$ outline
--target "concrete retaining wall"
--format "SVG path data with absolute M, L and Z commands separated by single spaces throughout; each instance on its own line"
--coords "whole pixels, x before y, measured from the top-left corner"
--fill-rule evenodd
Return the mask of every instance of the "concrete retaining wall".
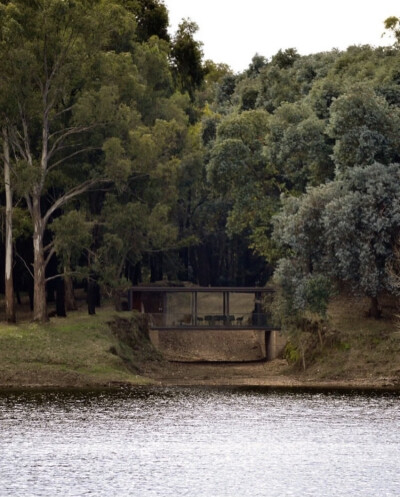
M 152 329 L 150 333 L 150 338 L 153 344 L 164 356 L 167 360 L 187 362 L 206 361 L 236 362 L 255 361 L 274 358 L 280 353 L 281 341 L 277 331 L 267 332 L 263 330 L 223 330 L 219 329 L 193 330 L 160 330 Z

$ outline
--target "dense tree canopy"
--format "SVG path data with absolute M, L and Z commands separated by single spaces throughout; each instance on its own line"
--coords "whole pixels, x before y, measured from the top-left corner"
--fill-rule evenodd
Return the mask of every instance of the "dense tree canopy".
M 290 306 L 323 313 L 332 280 L 345 281 L 374 300 L 376 316 L 381 291 L 393 291 L 386 273 L 398 232 L 398 165 L 400 161 L 400 83 L 399 18 L 390 17 L 385 28 L 394 35 L 395 45 L 384 49 L 361 45 L 302 57 L 294 48 L 278 51 L 270 60 L 256 53 L 245 72 L 235 75 L 227 65 L 203 60 L 202 45 L 197 37 L 198 25 L 189 19 L 183 20 L 174 36 L 168 33 L 168 11 L 161 0 L 41 0 L 36 2 L 0 1 L 0 114 L 3 176 L 4 234 L 4 283 L 8 321 L 15 321 L 14 288 L 34 293 L 34 320 L 47 320 L 46 292 L 54 281 L 64 280 L 69 308 L 73 308 L 73 285 L 100 286 L 120 307 L 123 290 L 142 280 L 188 280 L 202 284 L 264 284 L 276 269 L 277 279 L 290 297 Z

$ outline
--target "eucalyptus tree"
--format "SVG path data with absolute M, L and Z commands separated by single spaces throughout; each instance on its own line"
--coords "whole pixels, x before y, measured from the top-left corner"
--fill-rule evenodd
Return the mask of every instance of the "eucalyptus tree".
M 170 41 L 170 37 L 168 31 L 169 20 L 168 11 L 163 2 L 159 0 L 139 0 L 132 4 L 132 11 L 136 13 L 137 25 L 138 25 L 137 34 L 138 41 L 147 41 L 153 36 L 155 36 L 166 41 Z M 129 8 L 129 2 L 124 2 L 125 7 Z
M 142 201 L 129 200 L 123 203 L 116 195 L 108 195 L 101 216 L 101 232 L 102 240 L 100 246 L 95 254 L 92 268 L 99 276 L 98 280 L 102 288 L 108 296 L 112 298 L 117 310 L 121 309 L 121 296 L 132 284 L 126 276 L 128 264 L 132 266 L 141 261 L 144 253 L 151 253 L 164 251 L 175 244 L 177 235 L 176 228 L 170 221 L 169 209 L 166 204 L 158 203 L 152 206 Z
M 172 41 L 171 56 L 175 72 L 175 76 L 178 88 L 183 92 L 188 92 L 192 101 L 194 100 L 195 90 L 199 88 L 203 82 L 205 74 L 202 61 L 203 56 L 202 43 L 194 39 L 194 37 L 199 28 L 197 24 L 189 19 L 184 19 L 180 24 L 176 33 Z
M 14 323 L 16 318 L 15 313 L 13 270 L 14 257 L 13 250 L 13 187 L 11 183 L 11 179 L 13 170 L 12 157 L 12 148 L 10 142 L 10 137 L 9 128 L 15 114 L 15 103 L 11 99 L 12 86 L 8 80 L 0 79 L 0 119 L 2 131 L 1 137 L 2 151 L 2 164 L 6 205 L 5 210 L 5 306 L 6 320 Z M 12 14 L 13 10 L 13 6 L 2 3 L 0 5 L 0 63 L 4 71 L 10 68 L 8 49 L 8 42 L 10 39 L 15 40 L 17 34 L 10 35 L 10 30 L 12 30 L 13 22 Z
M 217 129 L 217 136 L 210 153 L 210 160 L 207 167 L 208 178 L 216 193 L 230 202 L 231 207 L 228 215 L 227 226 L 228 234 L 244 234 L 249 236 L 252 248 L 261 253 L 265 253 L 265 245 L 268 245 L 268 234 L 271 216 L 276 210 L 278 204 L 281 185 L 274 169 L 269 167 L 264 153 L 265 137 L 270 117 L 266 111 L 259 109 L 239 113 L 233 113 L 222 120 Z
M 65 306 L 66 310 L 77 310 L 74 294 L 72 276 L 82 278 L 87 276 L 87 268 L 79 265 L 83 253 L 89 250 L 91 243 L 91 223 L 87 221 L 84 211 L 72 208 L 68 212 L 52 221 L 50 225 L 50 229 L 54 236 L 54 249 L 60 262 L 60 271 L 63 275 L 65 287 Z
M 11 161 L 10 146 L 7 126 L 4 125 L 2 131 L 3 164 L 4 182 L 6 203 L 5 218 L 5 310 L 7 322 L 15 322 L 16 318 L 15 311 L 14 286 L 13 279 L 13 199 L 13 192 L 11 182 Z
M 116 54 L 101 51 L 110 38 L 121 36 L 134 36 L 135 20 L 118 4 L 100 0 L 93 2 L 85 1 L 44 0 L 32 3 L 17 0 L 2 3 L 7 15 L 7 38 L 4 42 L 8 52 L 8 63 L 0 75 L 2 85 L 10 89 L 10 98 L 14 106 L 13 119 L 9 128 L 9 137 L 17 159 L 18 187 L 23 194 L 32 219 L 33 231 L 34 320 L 43 321 L 47 319 L 45 287 L 45 268 L 54 252 L 52 244 L 44 246 L 44 232 L 51 217 L 66 203 L 105 179 L 111 173 L 92 163 L 96 150 L 101 151 L 103 136 L 94 130 L 117 117 L 129 119 L 127 109 L 119 105 L 118 87 L 113 83 L 111 71 L 105 71 L 104 66 L 121 63 L 122 59 Z M 92 132 L 92 143 L 88 143 L 85 135 Z M 82 167 L 81 157 L 86 157 L 86 166 Z M 53 196 L 48 195 L 50 185 Z M 6 22 L 3 15 L 1 22 Z

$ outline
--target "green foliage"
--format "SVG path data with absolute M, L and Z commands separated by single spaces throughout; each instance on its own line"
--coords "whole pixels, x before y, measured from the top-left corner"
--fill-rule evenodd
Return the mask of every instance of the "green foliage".
M 187 91 L 193 101 L 194 93 L 201 85 L 204 79 L 205 74 L 202 63 L 203 53 L 201 48 L 202 43 L 194 39 L 194 35 L 198 30 L 198 25 L 188 19 L 181 21 L 173 41 L 171 52 L 172 59 L 175 67 L 175 73 L 178 85 L 183 93 Z
M 398 159 L 400 151 L 400 143 L 398 137 L 398 131 L 400 124 L 400 116 L 399 109 L 391 107 L 384 98 L 377 95 L 368 85 L 356 85 L 330 105 L 330 122 L 327 130 L 330 136 L 336 140 L 333 155 L 335 162 L 340 169 L 357 165 L 372 164 L 375 160 L 387 164 Z
M 331 297 L 333 293 L 332 284 L 329 278 L 321 274 L 314 274 L 308 278 L 304 286 L 304 293 L 305 301 L 307 304 L 307 308 L 313 313 L 317 314 L 325 319 L 330 296 Z
M 137 15 L 137 25 L 138 23 L 137 36 L 140 41 L 145 41 L 154 36 L 169 41 L 170 38 L 168 32 L 169 19 L 168 12 L 164 4 L 158 0 L 138 0 L 138 8 L 136 9 Z
M 308 310 L 323 315 L 329 296 L 329 288 L 324 286 L 327 279 L 350 282 L 355 292 L 360 292 L 370 297 L 376 297 L 384 291 L 396 292 L 387 273 L 387 266 L 392 257 L 393 249 L 400 224 L 400 166 L 396 164 L 387 166 L 376 163 L 369 166 L 349 168 L 344 175 L 329 184 L 310 189 L 300 199 L 290 198 L 284 200 L 282 212 L 274 218 L 275 229 L 274 236 L 276 241 L 287 250 L 290 258 L 281 260 L 278 265 L 276 275 L 286 307 L 283 307 L 283 315 L 289 314 L 291 308 L 294 312 Z
M 294 103 L 283 103 L 276 111 L 270 120 L 266 142 L 266 151 L 267 159 L 270 163 L 284 178 L 290 190 L 299 192 L 304 191 L 307 185 L 318 184 L 333 177 L 333 163 L 330 158 L 332 150 L 325 134 L 325 123 L 317 118 L 310 107 L 301 101 Z
M 272 58 L 272 64 L 277 66 L 281 69 L 285 69 L 289 68 L 293 66 L 296 60 L 300 58 L 300 56 L 295 48 L 290 48 L 285 50 L 279 50 Z
M 306 194 L 296 197 L 286 195 L 281 198 L 282 204 L 281 210 L 274 216 L 273 221 L 274 230 L 273 237 L 276 243 L 288 254 L 300 259 L 305 273 L 315 271 L 322 271 L 325 265 L 324 258 L 326 253 L 325 240 L 323 236 L 325 225 L 324 215 L 327 204 L 340 197 L 340 189 L 338 183 L 332 182 L 325 185 L 308 189 Z
M 246 72 L 247 76 L 250 77 L 257 77 L 260 73 L 263 68 L 267 65 L 267 59 L 261 55 L 260 55 L 256 53 L 253 57 Z
M 62 262 L 62 266 L 71 269 L 76 267 L 83 252 L 88 250 L 90 246 L 92 237 L 91 232 L 92 226 L 87 221 L 82 211 L 72 210 L 52 221 L 50 228 L 54 236 L 54 248 L 57 255 Z
M 26 209 L 16 206 L 15 206 L 12 213 L 13 217 L 12 221 L 13 223 L 13 237 L 14 243 L 18 239 L 23 239 L 28 240 L 32 235 L 32 221 Z
M 218 195 L 223 195 L 230 205 L 227 221 L 227 231 L 230 236 L 243 234 L 249 237 L 250 245 L 259 253 L 266 253 L 268 244 L 265 240 L 269 233 L 271 215 L 275 212 L 279 197 L 279 183 L 267 166 L 264 151 L 265 131 L 269 123 L 270 115 L 265 111 L 257 109 L 238 114 L 234 113 L 223 119 L 217 129 L 217 136 L 210 152 L 210 160 L 207 166 L 208 179 Z
M 275 301 L 275 314 L 283 325 L 287 327 L 293 325 L 302 316 L 308 311 L 325 318 L 329 299 L 333 293 L 333 287 L 329 277 L 322 274 L 314 273 L 305 273 L 300 260 L 292 258 L 293 259 L 281 259 L 278 264 L 274 274 L 274 280 L 278 287 L 277 297 Z
M 95 254 L 95 261 L 92 268 L 99 276 L 99 280 L 103 287 L 109 295 L 113 296 L 127 289 L 131 284 L 125 276 L 125 269 L 128 262 L 133 265 L 140 261 L 144 253 L 164 250 L 175 243 L 177 232 L 174 226 L 170 224 L 169 218 L 170 212 L 168 206 L 160 203 L 151 208 L 142 202 L 132 201 L 122 204 L 116 196 L 109 194 L 102 212 L 103 226 L 102 244 Z
M 394 291 L 391 285 L 386 272 L 386 266 L 393 253 L 393 248 L 400 225 L 400 166 L 396 164 L 387 166 L 376 163 L 366 167 L 356 167 L 348 171 L 339 182 L 340 186 L 340 195 L 326 206 L 324 216 L 325 231 L 324 235 L 329 261 L 330 272 L 340 279 L 351 282 L 354 288 L 371 297 L 378 296 L 383 290 Z
M 296 346 L 290 341 L 288 341 L 285 348 L 285 356 L 287 360 L 291 363 L 295 363 L 299 362 L 301 358 L 301 354 Z
M 384 25 L 386 30 L 390 31 L 395 38 L 397 46 L 400 42 L 400 18 L 399 18 L 395 16 L 390 16 L 385 20 Z
M 227 105 L 232 104 L 232 97 L 235 91 L 236 80 L 237 78 L 231 74 L 227 74 L 222 80 L 219 84 L 217 89 L 216 96 L 216 100 L 219 105 Z

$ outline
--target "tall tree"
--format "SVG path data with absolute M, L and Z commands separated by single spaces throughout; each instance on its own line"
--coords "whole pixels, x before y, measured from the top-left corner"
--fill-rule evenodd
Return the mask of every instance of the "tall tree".
M 15 322 L 16 318 L 15 311 L 14 286 L 13 279 L 13 195 L 11 183 L 11 163 L 10 148 L 8 130 L 6 126 L 3 126 L 3 160 L 4 180 L 6 201 L 5 224 L 5 300 L 6 320 L 9 322 Z
M 161 39 L 168 41 L 170 40 L 168 29 L 169 20 L 167 8 L 165 6 L 160 0 L 138 0 L 138 5 L 133 9 L 137 12 L 136 17 L 138 26 L 137 37 L 139 41 L 146 41 L 153 36 L 156 36 Z M 126 6 L 128 2 L 124 2 Z
M 195 22 L 185 19 L 180 24 L 173 40 L 171 53 L 172 59 L 175 69 L 175 75 L 179 89 L 183 92 L 188 92 L 192 101 L 194 98 L 195 90 L 199 88 L 204 80 L 205 72 L 202 63 L 203 54 L 202 49 L 202 43 L 194 39 L 194 36 L 198 30 L 198 26 Z
M 227 222 L 227 228 L 230 234 L 243 234 L 249 236 L 251 245 L 257 252 L 265 254 L 271 218 L 278 205 L 281 186 L 275 170 L 268 166 L 264 152 L 265 137 L 270 117 L 266 111 L 260 109 L 227 116 L 219 125 L 217 131 L 217 137 L 210 153 L 210 160 L 208 166 L 208 178 L 216 192 L 229 200 L 231 206 Z
M 16 112 L 10 134 L 10 140 L 19 158 L 19 176 L 25 180 L 24 195 L 33 223 L 34 279 L 34 320 L 47 321 L 45 284 L 46 280 L 45 269 L 54 251 L 52 245 L 45 246 L 44 237 L 46 227 L 53 214 L 68 201 L 86 191 L 101 180 L 101 175 L 93 167 L 91 174 L 84 177 L 75 171 L 76 158 L 90 153 L 93 148 L 101 149 L 101 141 L 91 145 L 81 137 L 101 124 L 105 124 L 115 114 L 118 97 L 116 87 L 109 84 L 99 85 L 95 77 L 91 82 L 87 77 L 93 70 L 93 65 L 106 63 L 105 58 L 112 59 L 113 55 L 99 52 L 110 37 L 124 30 L 134 34 L 135 21 L 120 6 L 100 0 L 94 2 L 86 1 L 45 0 L 35 3 L 27 3 L 20 0 L 7 3 L 9 37 L 7 41 L 9 61 L 1 76 L 2 82 L 13 88 L 11 96 Z M 50 184 L 55 197 L 46 197 Z M 82 111 L 83 106 L 86 110 L 84 118 Z

